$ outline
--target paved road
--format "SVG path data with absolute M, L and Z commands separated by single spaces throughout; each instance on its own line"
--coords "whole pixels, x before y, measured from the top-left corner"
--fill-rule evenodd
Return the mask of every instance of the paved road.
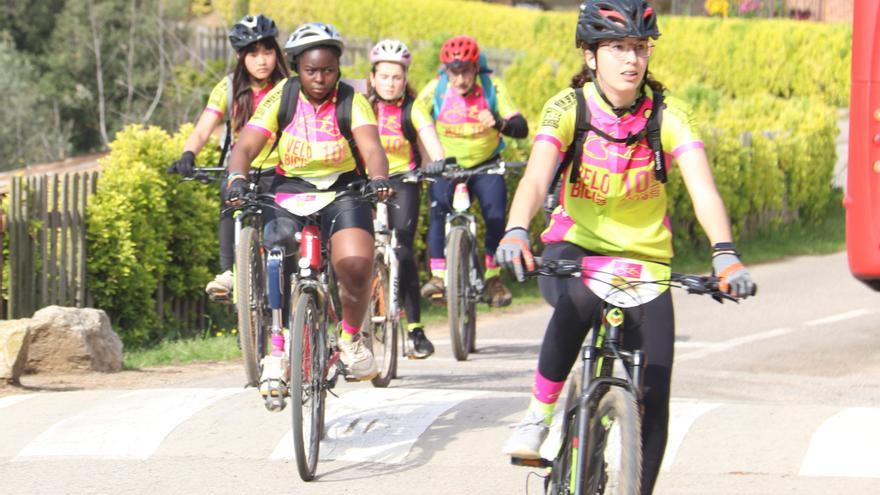
M 453 360 L 443 327 L 428 330 L 439 350 L 430 360 L 402 362 L 401 379 L 383 391 L 364 384 L 342 384 L 328 403 L 328 439 L 323 445 L 318 479 L 308 484 L 299 481 L 291 456 L 288 413 L 266 413 L 253 389 L 241 390 L 241 370 L 195 379 L 185 377 L 163 389 L 97 390 L 0 396 L 0 488 L 1 493 L 227 493 L 368 494 L 527 493 L 540 493 L 541 480 L 526 469 L 510 466 L 498 450 L 510 431 L 507 426 L 519 419 L 527 404 L 529 388 L 548 308 L 536 307 L 523 312 L 496 312 L 480 320 L 478 353 L 462 364 Z M 718 305 L 706 298 L 676 294 L 677 340 L 670 438 L 658 494 L 777 494 L 880 493 L 880 296 L 849 277 L 844 254 L 801 258 L 751 269 L 760 284 L 760 297 L 740 305 Z

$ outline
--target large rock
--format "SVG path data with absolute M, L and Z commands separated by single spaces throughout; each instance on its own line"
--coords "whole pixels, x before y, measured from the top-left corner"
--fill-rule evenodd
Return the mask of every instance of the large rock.
M 19 384 L 19 378 L 24 370 L 27 359 L 30 328 L 35 322 L 30 319 L 20 319 L 18 320 L 0 321 L 0 379 L 15 384 Z
M 87 308 L 83 309 L 49 306 L 34 313 L 26 367 L 25 371 L 30 372 L 57 371 L 80 371 L 91 370 L 108 372 L 122 370 L 123 344 L 117 334 L 112 330 L 109 318 L 103 310 Z

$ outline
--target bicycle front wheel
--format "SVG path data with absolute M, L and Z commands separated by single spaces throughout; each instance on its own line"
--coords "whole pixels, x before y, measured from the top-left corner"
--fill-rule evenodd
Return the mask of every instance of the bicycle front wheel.
M 638 405 L 635 398 L 628 390 L 618 387 L 610 387 L 600 400 L 596 409 L 589 422 L 589 439 L 587 465 L 587 494 L 636 495 L 640 494 L 642 465 L 641 422 Z
M 450 336 L 454 356 L 459 361 L 466 360 L 471 349 L 475 319 L 475 301 L 471 293 L 470 277 L 472 268 L 472 253 L 474 246 L 468 232 L 462 227 L 456 227 L 450 231 L 447 241 L 447 301 Z
M 324 402 L 326 395 L 324 380 L 327 352 L 325 335 L 315 298 L 312 294 L 303 292 L 295 295 L 291 307 L 296 309 L 292 316 L 291 333 L 289 341 L 290 373 L 289 381 L 292 419 L 293 444 L 297 467 L 302 480 L 310 481 L 314 478 L 318 462 L 320 441 L 323 435 Z
M 373 354 L 379 374 L 371 380 L 375 387 L 385 388 L 390 382 L 396 369 L 397 318 L 390 311 L 391 284 L 389 270 L 382 258 L 377 256 L 374 262 L 373 278 L 371 284 L 371 295 L 365 322 L 362 328 L 366 330 L 365 334 L 367 344 Z
M 265 317 L 263 263 L 262 248 L 257 230 L 253 227 L 248 226 L 241 229 L 235 264 L 236 276 L 234 292 L 238 324 L 239 339 L 248 386 L 257 386 L 260 378 L 260 363 L 268 348 L 268 333 L 264 328 Z

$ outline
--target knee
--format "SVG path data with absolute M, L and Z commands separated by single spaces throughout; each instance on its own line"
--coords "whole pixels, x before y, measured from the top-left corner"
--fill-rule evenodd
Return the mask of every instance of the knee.
M 351 256 L 340 259 L 337 263 L 334 269 L 341 283 L 350 290 L 359 290 L 367 287 L 372 277 L 372 259 L 363 257 Z

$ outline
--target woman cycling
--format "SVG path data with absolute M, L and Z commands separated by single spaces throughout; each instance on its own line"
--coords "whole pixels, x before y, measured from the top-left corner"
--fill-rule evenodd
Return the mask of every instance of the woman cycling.
M 434 347 L 425 334 L 423 325 L 420 321 L 420 301 L 418 281 L 418 271 L 414 255 L 413 245 L 418 223 L 420 200 L 420 188 L 418 183 L 403 182 L 402 176 L 420 165 L 422 156 L 427 154 L 431 161 L 443 159 L 443 152 L 432 121 L 419 118 L 419 114 L 412 111 L 415 93 L 407 82 L 408 70 L 412 57 L 406 45 L 398 40 L 386 39 L 378 42 L 370 51 L 370 60 L 372 67 L 368 80 L 368 98 L 377 117 L 380 138 L 389 161 L 389 171 L 394 192 L 393 205 L 388 211 L 390 224 L 397 232 L 399 244 L 398 255 L 400 266 L 400 290 L 408 322 L 408 331 L 414 358 L 425 358 L 434 353 Z
M 277 83 L 288 76 L 288 70 L 280 47 L 277 41 L 278 29 L 271 19 L 262 15 L 253 16 L 247 15 L 233 26 L 229 34 L 230 43 L 237 52 L 237 63 L 232 73 L 217 83 L 211 93 L 207 105 L 190 136 L 186 140 L 181 158 L 174 163 L 170 170 L 189 177 L 193 174 L 195 158 L 219 123 L 226 119 L 227 124 L 225 149 L 229 148 L 253 114 L 260 102 Z M 220 250 L 220 273 L 206 287 L 206 291 L 213 300 L 228 301 L 233 287 L 232 267 L 234 262 L 234 224 L 231 211 L 221 209 L 218 231 Z M 278 158 L 269 158 L 273 142 L 268 142 L 254 158 L 251 167 L 259 178 L 261 189 L 265 192 L 271 184 Z M 225 193 L 225 180 L 220 187 L 221 198 Z
M 350 103 L 350 132 L 360 156 L 355 156 L 340 126 L 336 103 L 342 89 L 351 94 L 351 88 L 341 86 L 339 65 L 344 43 L 334 26 L 320 23 L 306 23 L 293 32 L 284 47 L 293 68 L 300 76 L 280 83 L 266 97 L 245 128 L 232 154 L 227 189 L 227 201 L 234 203 L 247 189 L 246 173 L 253 159 L 277 133 L 280 164 L 270 189 L 275 194 L 291 194 L 321 190 L 338 190 L 364 178 L 358 162 L 361 158 L 371 178 L 368 186 L 383 200 L 390 191 L 388 180 L 388 163 L 380 142 L 374 115 L 365 97 L 355 92 Z M 342 333 L 339 344 L 343 361 L 352 377 L 363 380 L 372 378 L 377 372 L 373 356 L 360 339 L 360 328 L 368 306 L 374 247 L 371 209 L 362 207 L 357 200 L 348 196 L 335 200 L 322 210 L 320 225 L 323 239 L 329 239 L 332 266 L 338 281 L 342 306 Z M 272 210 L 267 216 L 263 239 L 268 247 L 282 247 L 285 255 L 285 274 L 292 274 L 296 242 L 293 235 L 302 227 L 302 218 Z M 271 354 L 264 359 L 260 390 L 265 395 L 276 395 L 276 383 L 278 393 L 283 394 L 284 339 L 280 332 L 273 334 Z M 301 85 L 295 100 L 296 110 L 288 124 L 279 131 L 279 115 L 286 85 Z
M 589 255 L 616 256 L 669 265 L 673 252 L 666 214 L 665 174 L 654 170 L 654 154 L 643 132 L 662 87 L 647 71 L 653 46 L 650 39 L 659 37 L 655 11 L 643 0 L 589 0 L 581 6 L 576 31 L 577 46 L 583 49 L 585 64 L 582 72 L 573 78 L 572 85 L 547 101 L 525 174 L 513 199 L 506 232 L 498 251 L 499 262 L 522 278 L 523 263 L 528 271 L 535 268 L 526 231 L 533 216 L 538 211 L 555 176 L 557 164 L 575 137 L 577 97 L 575 88 L 581 88 L 592 115 L 582 149 L 573 151 L 581 157 L 564 170 L 562 203 L 553 211 L 550 224 L 542 235 L 545 259 L 578 259 Z M 525 417 L 502 450 L 516 457 L 537 458 L 560 392 L 602 301 L 577 278 L 542 278 L 538 281 L 544 297 L 554 308 L 541 348 L 530 405 Z M 698 219 L 714 248 L 712 266 L 724 290 L 741 299 L 753 294 L 756 286 L 741 262 L 732 242 L 729 220 L 713 180 L 706 153 L 683 103 L 667 96 L 660 131 L 662 147 L 675 157 Z M 628 311 L 623 347 L 644 349 L 647 358 L 642 401 L 643 494 L 651 493 L 659 470 L 666 442 L 674 339 L 672 300 L 668 290 L 655 299 Z
M 460 166 L 470 168 L 497 160 L 504 145 L 501 135 L 524 139 L 528 134 L 528 125 L 524 118 L 516 109 L 504 85 L 490 75 L 476 41 L 469 36 L 457 36 L 445 41 L 439 54 L 443 66 L 440 76 L 428 84 L 418 95 L 415 107 L 420 119 L 435 121 L 440 141 L 447 156 L 455 157 Z M 500 270 L 494 262 L 494 253 L 503 233 L 508 190 L 501 175 L 479 175 L 468 179 L 468 187 L 478 198 L 485 223 L 486 291 L 491 306 L 504 306 L 511 303 L 511 295 L 500 279 Z M 447 180 L 439 179 L 430 186 L 430 220 L 428 239 L 432 278 L 423 286 L 421 294 L 428 299 L 441 300 L 445 291 L 445 217 L 450 210 L 452 191 Z M 442 171 L 442 164 L 436 164 L 433 171 Z

